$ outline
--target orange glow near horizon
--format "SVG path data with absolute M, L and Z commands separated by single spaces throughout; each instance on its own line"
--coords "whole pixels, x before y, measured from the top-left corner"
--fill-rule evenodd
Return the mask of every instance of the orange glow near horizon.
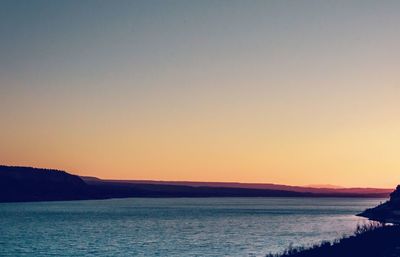
M 140 179 L 163 180 L 207 181 L 272 183 L 296 185 L 319 184 L 333 184 L 343 186 L 355 186 L 394 187 L 397 182 L 392 179 L 398 176 L 397 168 L 398 160 L 396 153 L 400 151 L 400 146 L 392 143 L 400 141 L 400 135 L 393 130 L 386 128 L 399 128 L 399 124 L 395 122 L 387 124 L 376 122 L 379 126 L 369 127 L 365 124 L 346 123 L 349 128 L 326 130 L 321 133 L 304 128 L 275 130 L 267 125 L 249 124 L 244 120 L 234 122 L 238 125 L 232 130 L 228 130 L 235 125 L 214 121 L 207 125 L 202 121 L 196 122 L 192 120 L 174 127 L 175 123 L 156 128 L 148 126 L 130 131 L 107 129 L 103 131 L 98 127 L 93 131 L 83 129 L 77 134 L 68 134 L 69 127 L 62 131 L 46 130 L 43 126 L 17 140 L 9 139 L 7 150 L 0 153 L 9 165 L 22 165 L 62 169 L 80 175 L 87 175 L 113 179 Z

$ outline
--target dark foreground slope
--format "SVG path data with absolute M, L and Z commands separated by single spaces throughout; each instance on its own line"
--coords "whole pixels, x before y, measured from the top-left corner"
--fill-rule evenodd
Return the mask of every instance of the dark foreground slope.
M 399 184 L 394 192 L 390 194 L 390 200 L 374 208 L 369 209 L 358 215 L 360 216 L 368 218 L 371 220 L 382 222 L 400 224 L 400 186 Z
M 288 249 L 283 255 L 267 255 L 267 257 L 400 257 L 400 185 L 396 190 L 390 194 L 390 199 L 386 202 L 374 208 L 368 209 L 359 215 L 374 221 L 368 225 L 362 226 L 358 228 L 353 236 L 343 238 L 333 243 L 325 242 L 310 248 L 294 248 Z M 384 226 L 385 222 L 393 224 L 389 226 Z
M 283 255 L 267 255 L 267 257 L 344 257 L 400 257 L 400 226 L 383 226 L 364 230 L 362 229 L 356 232 L 354 236 L 344 238 L 332 243 L 326 242 L 310 248 L 296 248 L 288 249 Z

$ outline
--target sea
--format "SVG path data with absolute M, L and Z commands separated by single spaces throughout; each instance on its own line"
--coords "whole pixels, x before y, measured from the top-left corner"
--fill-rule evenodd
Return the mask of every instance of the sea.
M 387 199 L 349 198 L 233 198 L 136 198 L 101 200 L 53 202 L 17 203 L 0 203 L 0 257 L 37 256 L 41 257 L 50 256 L 172 256 L 182 257 L 201 256 L 264 256 L 269 253 L 278 253 L 290 246 L 307 246 L 324 241 L 331 241 L 344 236 L 352 234 L 358 224 L 367 223 L 366 219 L 354 216 L 365 209 L 375 206 Z

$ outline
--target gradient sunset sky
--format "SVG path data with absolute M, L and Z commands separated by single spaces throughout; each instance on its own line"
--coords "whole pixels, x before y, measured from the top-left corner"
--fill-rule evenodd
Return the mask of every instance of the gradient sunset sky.
M 0 0 L 0 164 L 63 169 L 75 174 L 96 176 L 102 178 L 212 181 L 265 182 L 297 185 L 316 184 L 333 184 L 347 186 L 395 187 L 400 180 L 400 1 L 205 1 L 151 1 L 40 1 Z

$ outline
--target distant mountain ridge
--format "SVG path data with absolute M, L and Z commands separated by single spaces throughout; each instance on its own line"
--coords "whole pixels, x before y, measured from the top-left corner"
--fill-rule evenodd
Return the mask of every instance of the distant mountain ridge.
M 315 191 L 299 191 L 306 189 L 299 187 L 284 186 L 269 184 L 249 184 L 235 183 L 205 182 L 178 182 L 144 181 L 104 180 L 92 177 L 81 177 L 58 170 L 27 167 L 3 166 L 0 165 L 0 202 L 47 201 L 80 200 L 139 197 L 386 197 L 385 193 L 376 188 L 377 191 L 354 191 L 350 188 L 348 192 L 336 191 L 329 192 Z
M 196 187 L 223 187 L 236 188 L 259 189 L 280 190 L 298 192 L 308 193 L 325 194 L 353 194 L 357 197 L 357 194 L 363 195 L 369 195 L 373 197 L 388 197 L 393 190 L 394 189 L 370 188 L 347 188 L 335 186 L 330 185 L 330 187 L 321 187 L 324 185 L 312 186 L 296 186 L 284 185 L 268 183 L 252 183 L 230 182 L 205 182 L 183 181 L 169 181 L 147 180 L 128 180 L 106 179 L 102 179 L 95 177 L 81 176 L 82 179 L 88 183 L 101 182 L 123 183 L 142 184 L 169 185 L 180 185 Z

